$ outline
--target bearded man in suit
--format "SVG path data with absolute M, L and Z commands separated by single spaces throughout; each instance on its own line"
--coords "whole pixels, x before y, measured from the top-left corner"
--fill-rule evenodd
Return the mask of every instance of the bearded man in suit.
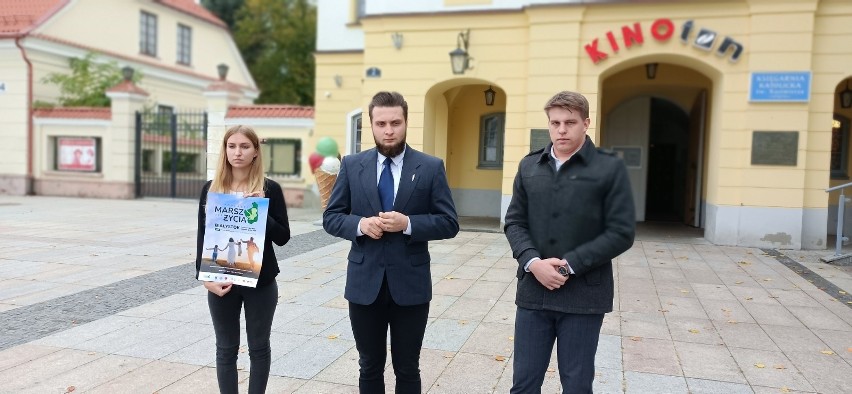
M 330 234 L 351 241 L 344 297 L 349 301 L 349 315 L 359 357 L 360 372 L 359 387 L 361 393 L 384 393 L 384 368 L 387 355 L 386 347 L 388 327 L 390 331 L 392 360 L 397 393 L 421 393 L 419 359 L 432 295 L 428 241 L 452 238 L 459 232 L 458 220 L 442 160 L 415 150 L 406 144 L 408 106 L 401 93 L 384 91 L 376 94 L 369 105 L 369 115 L 376 148 L 344 157 L 323 218 L 323 227 Z

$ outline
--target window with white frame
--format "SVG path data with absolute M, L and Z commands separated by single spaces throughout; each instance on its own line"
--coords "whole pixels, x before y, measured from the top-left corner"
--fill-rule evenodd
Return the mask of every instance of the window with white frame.
M 177 63 L 184 65 L 191 65 L 192 34 L 192 28 L 182 24 L 178 24 L 177 35 Z
M 349 154 L 360 153 L 362 149 L 361 145 L 362 127 L 362 114 L 363 113 L 359 112 L 350 118 L 350 146 L 351 148 Z
M 483 169 L 502 169 L 503 159 L 503 145 L 504 135 L 505 113 L 493 113 L 481 116 L 480 127 L 479 156 L 478 168 Z
M 141 11 L 140 18 L 140 53 L 143 54 L 153 56 L 157 56 L 157 16 L 153 14 L 143 11 Z
M 297 139 L 265 139 L 261 145 L 261 149 L 264 162 L 264 172 L 269 175 L 288 176 L 299 176 L 301 173 L 301 140 Z

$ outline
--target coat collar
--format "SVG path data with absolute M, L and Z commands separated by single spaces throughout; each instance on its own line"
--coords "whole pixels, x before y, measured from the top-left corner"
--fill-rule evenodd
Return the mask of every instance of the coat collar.
M 570 160 L 578 159 L 583 161 L 585 163 L 589 163 L 592 159 L 596 152 L 595 146 L 588 135 L 586 135 L 582 147 L 572 156 Z M 550 153 L 552 149 L 553 143 L 551 142 L 543 150 L 537 160 L 538 163 L 548 163 L 552 158 Z

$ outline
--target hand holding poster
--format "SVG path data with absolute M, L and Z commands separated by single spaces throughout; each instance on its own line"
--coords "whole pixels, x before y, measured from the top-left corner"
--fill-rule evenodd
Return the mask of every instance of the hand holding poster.
M 237 285 L 256 287 L 262 264 L 269 199 L 256 197 L 246 198 L 229 194 L 209 193 L 207 197 L 205 230 L 200 271 L 198 279 L 203 281 L 222 282 L 231 282 Z

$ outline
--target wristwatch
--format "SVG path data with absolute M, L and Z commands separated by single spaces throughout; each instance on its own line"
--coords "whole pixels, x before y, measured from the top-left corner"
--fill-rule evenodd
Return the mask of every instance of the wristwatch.
M 558 273 L 562 275 L 564 277 L 569 277 L 570 273 L 570 270 L 567 264 L 566 264 L 558 267 L 557 268 Z

